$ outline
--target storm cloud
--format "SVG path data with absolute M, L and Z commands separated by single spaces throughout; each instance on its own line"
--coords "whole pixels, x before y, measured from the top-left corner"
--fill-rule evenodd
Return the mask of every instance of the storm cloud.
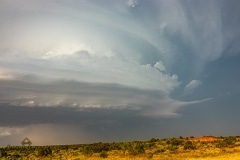
M 24 0 L 20 2 L 11 0 L 1 0 L 0 13 L 0 136 L 2 146 L 11 143 L 16 145 L 22 137 L 29 136 L 35 145 L 69 143 L 87 143 L 97 141 L 114 141 L 149 138 L 153 136 L 174 136 L 194 134 L 209 134 L 213 133 L 234 134 L 238 133 L 233 124 L 228 133 L 218 127 L 214 132 L 212 128 L 222 119 L 224 112 L 226 117 L 224 124 L 231 124 L 236 120 L 229 118 L 239 112 L 238 107 L 239 103 L 236 99 L 240 92 L 239 84 L 240 50 L 240 2 L 236 0 L 216 0 L 208 1 L 174 0 L 170 1 L 160 0 L 126 0 L 112 1 L 108 0 L 52 1 L 42 0 L 36 1 Z M 204 126 L 208 120 L 209 122 L 204 129 L 199 129 L 195 126 Z M 49 132 L 49 139 L 42 138 Z M 69 133 L 71 138 L 63 139 Z M 205 114 L 212 113 L 212 117 Z M 206 120 L 201 119 L 202 115 Z

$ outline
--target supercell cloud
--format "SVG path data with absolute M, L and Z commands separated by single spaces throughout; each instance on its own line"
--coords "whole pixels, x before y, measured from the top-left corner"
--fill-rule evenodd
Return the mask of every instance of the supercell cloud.
M 36 1 L 24 0 L 20 2 L 9 0 L 1 0 L 0 13 L 0 58 L 0 139 L 3 145 L 10 143 L 17 145 L 21 138 L 28 136 L 36 145 L 70 143 L 85 143 L 97 141 L 113 141 L 150 138 L 154 136 L 174 136 L 196 134 L 194 127 L 188 134 L 185 130 L 203 121 L 198 117 L 204 116 L 204 112 L 211 112 L 214 107 L 218 106 L 215 118 L 219 118 L 226 109 L 228 103 L 232 105 L 236 114 L 239 103 L 235 98 L 239 95 L 240 88 L 238 84 L 240 77 L 238 72 L 240 56 L 239 39 L 240 15 L 239 2 L 234 0 L 224 1 L 197 1 L 133 0 L 126 0 L 112 1 L 108 0 L 52 1 Z M 210 123 L 199 134 L 221 133 L 226 134 L 235 134 L 236 132 L 223 133 L 221 129 L 212 130 Z M 206 109 L 197 117 L 193 116 L 199 108 Z M 45 133 L 49 133 L 49 141 L 43 138 Z M 70 137 L 62 140 L 69 133 Z M 225 116 L 232 116 L 230 112 Z M 181 126 L 182 130 L 176 130 Z M 226 104 L 222 103 L 223 98 Z M 67 128 L 68 133 L 64 133 Z

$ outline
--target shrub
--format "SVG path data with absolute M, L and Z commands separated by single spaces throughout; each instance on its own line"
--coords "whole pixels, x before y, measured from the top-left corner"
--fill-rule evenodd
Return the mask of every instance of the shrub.
M 104 143 L 98 142 L 100 143 L 95 143 L 89 146 L 93 152 L 94 153 L 99 153 L 103 151 L 109 151 L 110 145 L 109 143 Z
M 107 152 L 105 151 L 103 151 L 98 155 L 102 158 L 107 158 L 108 156 Z
M 152 148 L 156 147 L 156 145 L 153 141 L 152 143 L 150 143 L 146 145 L 144 146 L 148 148 Z
M 182 144 L 183 142 L 183 140 L 173 138 L 170 143 L 171 144 L 175 146 L 178 146 Z
M 7 152 L 3 149 L 1 149 L 0 152 L 0 157 L 6 157 L 7 156 Z
M 228 145 L 234 145 L 236 141 L 236 137 L 228 136 L 230 137 L 227 137 L 222 141 Z
M 128 151 L 130 155 L 135 155 L 145 153 L 145 151 L 144 144 L 138 143 L 133 143 L 130 147 Z
M 148 141 L 151 142 L 157 142 L 157 139 L 153 138 L 152 138 Z
M 196 148 L 191 141 L 187 141 L 184 146 L 184 150 L 192 150 L 196 149 Z
M 224 139 L 222 141 L 218 141 L 216 145 L 217 148 L 232 147 L 234 146 L 237 140 L 236 137 L 229 136 L 229 137 L 222 138 Z
M 155 153 L 161 153 L 165 152 L 165 149 L 158 149 L 153 152 Z
M 167 148 L 169 151 L 173 151 L 173 152 L 177 151 L 178 147 L 179 146 L 172 145 L 168 145 Z
M 88 155 L 86 156 L 91 155 L 93 154 L 93 152 L 90 147 L 84 147 L 82 152 L 83 154 L 84 155 Z
M 167 139 L 166 144 L 171 144 L 171 142 L 172 141 L 168 140 Z
M 153 157 L 153 153 L 149 153 L 147 157 L 148 159 L 152 159 Z
M 38 151 L 38 155 L 41 156 L 45 156 L 52 155 L 52 149 L 49 147 L 42 147 L 44 148 L 40 148 Z

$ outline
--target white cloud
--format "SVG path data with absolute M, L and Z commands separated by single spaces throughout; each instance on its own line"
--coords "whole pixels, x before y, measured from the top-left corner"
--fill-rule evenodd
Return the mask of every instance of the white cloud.
M 59 47 L 53 48 L 52 50 L 48 51 L 42 55 L 41 56 L 43 59 L 56 58 L 63 56 L 68 56 L 75 53 L 75 52 L 82 51 L 88 51 L 88 53 L 90 53 L 94 54 L 95 52 L 91 47 L 85 44 L 77 44 L 71 43 L 69 44 L 60 44 Z
M 104 0 L 101 4 L 94 4 L 94 2 L 76 2 L 70 1 L 63 5 L 58 3 L 45 1 L 31 1 L 25 0 L 28 5 L 24 5 L 10 1 L 4 1 L 1 9 L 3 13 L 0 18 L 1 22 L 1 28 L 0 32 L 4 40 L 0 45 L 0 51 L 26 51 L 30 54 L 45 54 L 46 57 L 65 52 L 72 49 L 66 49 L 56 50 L 61 45 L 71 42 L 76 43 L 87 44 L 95 48 L 99 51 L 113 50 L 122 55 L 127 55 L 131 58 L 141 57 L 141 54 L 147 54 L 143 51 L 142 42 L 150 45 L 157 50 L 155 54 L 159 56 L 166 66 L 170 69 L 171 65 L 176 62 L 175 56 L 181 47 L 176 48 L 176 41 L 170 38 L 176 36 L 190 52 L 199 58 L 198 65 L 203 68 L 206 62 L 215 60 L 221 56 L 225 47 L 224 42 L 232 42 L 235 38 L 235 31 L 229 30 L 225 32 L 222 21 L 221 4 L 214 1 L 207 2 L 203 1 L 199 2 L 189 2 L 174 0 L 169 1 L 161 0 L 150 3 L 142 8 L 136 15 L 128 10 L 124 3 L 127 3 L 129 7 L 134 7 L 140 4 L 140 0 L 115 1 L 110 3 Z M 238 47 L 237 42 L 233 50 L 236 54 Z M 3 19 L 12 19 L 11 23 Z M 143 12 L 148 9 L 152 12 Z M 61 15 L 65 15 L 60 20 Z M 145 18 L 146 23 L 142 23 Z M 158 30 L 157 28 L 152 26 L 159 26 Z M 6 32 L 9 30 L 13 32 Z M 29 12 L 34 14 L 28 14 Z
M 128 0 L 127 3 L 128 6 L 133 8 L 139 5 L 139 0 Z
M 161 71 L 166 71 L 166 69 L 162 62 L 160 60 L 158 63 L 157 61 L 154 65 L 154 67 L 160 70 Z
M 186 102 L 181 102 L 168 97 L 170 94 L 180 83 L 177 75 L 170 75 L 161 61 L 157 62 L 153 66 L 149 64 L 143 65 L 136 61 L 124 59 L 115 54 L 111 56 L 105 56 L 105 54 L 92 53 L 89 51 L 74 51 L 70 54 L 54 54 L 43 60 L 41 56 L 36 58 L 26 56 L 16 60 L 14 56 L 8 55 L 7 61 L 3 57 L 0 61 L 6 64 L 5 66 L 10 66 L 13 71 L 17 72 L 16 75 L 20 74 L 24 72 L 30 75 L 33 74 L 37 77 L 44 77 L 44 81 L 37 80 L 28 84 L 28 79 L 21 77 L 21 83 L 15 83 L 25 88 L 32 88 L 29 90 L 23 90 L 19 89 L 6 95 L 1 101 L 9 101 L 11 106 L 27 106 L 32 107 L 37 106 L 56 107 L 63 106 L 68 107 L 91 108 L 100 108 L 137 109 L 141 115 L 154 116 L 177 116 L 176 112 L 179 107 L 189 104 Z M 192 80 L 186 87 L 188 91 L 200 85 L 201 81 L 197 80 Z M 10 88 L 14 88 L 14 84 L 5 84 L 5 89 L 11 90 Z M 23 62 L 28 62 L 25 67 Z M 49 64 L 46 69 L 44 64 Z M 18 65 L 18 68 L 13 67 Z
M 11 71 L 11 77 L 7 76 L 7 74 L 0 72 L 0 79 L 10 79 L 12 78 L 25 81 L 38 82 L 45 84 L 60 80 L 72 80 L 80 82 L 84 82 L 100 84 L 118 84 L 128 88 L 157 91 L 166 96 L 161 99 L 167 99 L 171 92 L 180 85 L 177 74 L 171 71 L 173 63 L 177 63 L 176 56 L 181 47 L 176 46 L 176 41 L 171 39 L 174 35 L 178 39 L 183 40 L 183 48 L 187 48 L 194 54 L 202 58 L 198 61 L 214 60 L 220 56 L 222 36 L 219 32 L 221 21 L 219 18 L 219 11 L 216 6 L 209 5 L 210 19 L 207 13 L 202 13 L 200 9 L 195 11 L 193 6 L 184 5 L 184 2 L 174 1 L 154 1 L 154 3 L 141 7 L 133 13 L 128 7 L 136 7 L 141 2 L 138 0 L 129 0 L 127 1 L 116 1 L 109 3 L 105 1 L 98 5 L 93 2 L 78 2 L 68 1 L 65 6 L 61 3 L 49 2 L 52 5 L 46 5 L 39 1 L 33 2 L 27 1 L 27 6 L 7 1 L 4 3 L 9 3 L 8 8 L 1 10 L 4 14 L 1 14 L 0 21 L 2 25 L 0 32 L 3 36 L 4 42 L 0 44 L 1 55 L 0 66 Z M 124 106 L 128 104 L 135 103 L 139 100 L 145 105 L 138 94 L 131 102 L 131 98 L 116 98 L 117 96 L 112 101 L 105 96 L 97 96 L 97 101 L 91 101 L 86 97 L 81 99 L 81 103 L 75 99 L 70 102 L 69 94 L 63 95 L 54 94 L 50 99 L 43 95 L 37 95 L 33 98 L 13 100 L 13 104 L 32 106 L 46 106 L 50 105 L 55 106 L 66 104 L 70 106 L 91 106 L 98 107 L 115 105 Z M 200 81 L 193 80 L 186 86 L 186 90 L 194 89 L 200 85 Z M 154 106 L 162 106 L 163 104 L 158 103 L 154 101 Z M 196 32 L 194 25 L 202 27 L 196 29 L 201 32 Z M 8 23 L 3 19 L 13 19 Z M 37 77 L 34 80 L 28 77 Z M 144 19 L 147 23 L 142 23 Z M 106 95 L 111 95 L 110 92 Z
M 91 51 L 78 51 L 74 50 L 73 53 L 69 52 L 66 54 L 58 54 L 58 51 L 55 55 L 54 51 L 48 51 L 53 54 L 46 59 L 42 60 L 42 57 L 36 58 L 32 58 L 22 54 L 22 58 L 16 58 L 15 55 L 4 57 L 0 60 L 0 62 L 11 69 L 15 74 L 19 76 L 23 73 L 26 74 L 30 74 L 37 75 L 46 79 L 66 79 L 71 80 L 71 79 L 82 82 L 99 83 L 114 83 L 131 87 L 135 87 L 137 88 L 159 90 L 168 94 L 178 86 L 179 84 L 177 75 L 171 75 L 166 72 L 160 72 L 166 69 L 161 62 L 157 62 L 153 67 L 147 64 L 145 65 L 140 64 L 138 61 L 133 60 L 129 60 L 113 54 L 113 53 L 109 56 L 105 54 L 91 53 Z
M 185 91 L 187 92 L 190 92 L 194 90 L 194 89 L 198 87 L 203 83 L 199 80 L 194 80 L 190 81 L 185 87 Z
M 175 0 L 169 1 L 163 1 L 159 1 L 159 16 L 160 30 L 162 30 L 167 34 L 179 37 L 183 43 L 187 46 L 196 57 L 198 57 L 198 63 L 194 64 L 197 66 L 200 71 L 203 68 L 206 62 L 213 61 L 217 59 L 222 56 L 224 48 L 224 41 L 227 37 L 224 36 L 223 26 L 224 24 L 221 9 L 222 4 L 217 1 L 208 1 L 206 5 L 206 1 L 201 1 L 196 3 L 195 1 L 189 2 Z

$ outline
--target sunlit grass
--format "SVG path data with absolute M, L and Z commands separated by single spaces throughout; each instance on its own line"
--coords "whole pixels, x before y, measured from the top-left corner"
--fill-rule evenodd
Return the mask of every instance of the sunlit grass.
M 158 139 L 152 139 L 148 141 L 135 141 L 131 142 L 109 143 L 103 143 L 71 145 L 55 146 L 37 146 L 25 147 L 9 146 L 1 149 L 0 160 L 14 159 L 49 160 L 69 159 L 67 160 L 104 160 L 102 159 L 111 160 L 178 160 L 196 160 L 194 159 L 203 160 L 240 160 L 240 140 L 236 137 L 225 137 L 211 138 L 207 139 L 206 137 L 200 138 L 184 138 L 180 138 Z

